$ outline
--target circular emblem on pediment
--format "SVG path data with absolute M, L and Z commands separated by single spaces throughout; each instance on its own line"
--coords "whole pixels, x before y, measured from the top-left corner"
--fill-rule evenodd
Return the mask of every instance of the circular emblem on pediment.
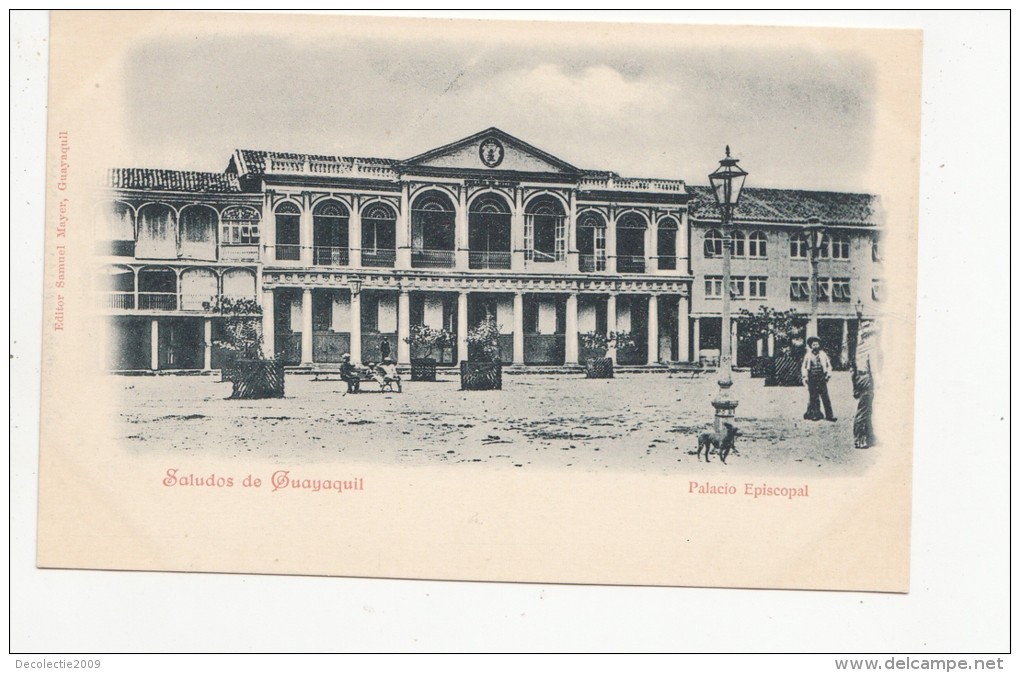
M 493 168 L 500 165 L 504 157 L 504 148 L 501 142 L 493 137 L 482 142 L 479 147 L 479 155 L 482 162 L 486 167 Z

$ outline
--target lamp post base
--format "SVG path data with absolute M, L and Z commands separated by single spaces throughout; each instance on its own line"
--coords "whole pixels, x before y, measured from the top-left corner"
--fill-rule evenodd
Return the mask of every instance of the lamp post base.
M 717 433 L 721 432 L 723 423 L 732 421 L 735 415 L 735 410 L 740 403 L 731 397 L 729 390 L 733 383 L 728 371 L 728 366 L 727 370 L 718 382 L 720 390 L 718 396 L 711 402 L 715 410 L 714 428 Z

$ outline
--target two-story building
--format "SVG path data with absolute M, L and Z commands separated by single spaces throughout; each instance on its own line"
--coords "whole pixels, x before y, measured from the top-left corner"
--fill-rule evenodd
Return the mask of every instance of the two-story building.
M 779 311 L 794 310 L 803 315 L 808 331 L 816 331 L 835 366 L 847 366 L 856 338 L 857 310 L 870 319 L 878 315 L 883 294 L 880 243 L 881 213 L 877 197 L 865 194 L 769 189 L 747 187 L 742 191 L 740 201 L 733 214 L 731 260 L 731 309 L 735 319 L 742 307 L 754 313 L 763 305 Z M 691 341 L 695 346 L 694 357 L 717 358 L 721 340 L 722 257 L 725 238 L 721 226 L 720 211 L 709 187 L 689 187 L 690 259 L 694 282 L 691 297 Z M 739 319 L 730 322 L 735 366 L 747 366 L 755 355 L 773 354 L 774 344 L 749 335 Z M 817 270 L 817 313 L 812 317 L 810 300 L 812 275 L 811 225 L 821 226 L 820 244 L 814 251 Z
M 403 365 L 413 356 L 405 340 L 413 323 L 445 328 L 456 334 L 456 347 L 442 355 L 448 364 L 467 358 L 467 330 L 490 315 L 500 327 L 502 361 L 517 365 L 577 364 L 580 333 L 628 331 L 638 344 L 617 354 L 624 365 L 689 359 L 691 274 L 687 190 L 683 180 L 623 178 L 612 172 L 580 169 L 493 127 L 467 138 L 405 160 L 309 155 L 237 149 L 223 174 L 141 169 L 111 170 L 97 213 L 97 239 L 101 244 L 96 290 L 101 310 L 109 317 L 109 366 L 114 369 L 215 369 L 222 298 L 253 298 L 261 310 L 266 353 L 292 365 L 338 362 L 348 351 L 356 361 L 376 361 L 388 350 Z

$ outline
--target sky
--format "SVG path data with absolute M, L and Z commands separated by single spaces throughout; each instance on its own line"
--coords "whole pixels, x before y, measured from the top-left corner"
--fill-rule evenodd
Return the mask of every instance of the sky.
M 866 177 L 873 148 L 876 88 L 875 64 L 865 52 L 828 47 L 758 46 L 746 41 L 715 42 L 702 46 L 649 34 L 649 39 L 616 39 L 606 28 L 549 30 L 507 35 L 481 20 L 457 25 L 437 20 L 408 31 L 358 30 L 340 17 L 321 17 L 315 31 L 235 30 L 243 17 L 233 17 L 218 29 L 150 36 L 127 49 L 121 67 L 127 143 L 110 154 L 114 166 L 221 171 L 235 148 L 404 159 L 495 126 L 580 168 L 615 171 L 625 176 L 683 179 L 690 184 L 704 184 L 729 144 L 749 175 L 747 186 L 874 192 Z

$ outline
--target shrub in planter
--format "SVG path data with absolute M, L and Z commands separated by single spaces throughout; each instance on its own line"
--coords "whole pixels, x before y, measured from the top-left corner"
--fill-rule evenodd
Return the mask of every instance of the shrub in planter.
M 614 360 L 607 355 L 610 348 L 626 348 L 634 345 L 634 341 L 629 332 L 611 332 L 607 334 L 593 331 L 579 335 L 581 341 L 582 357 L 585 367 L 586 378 L 614 378 Z
M 493 317 L 489 316 L 467 334 L 468 348 L 471 359 L 460 363 L 461 383 L 461 390 L 500 390 L 502 386 L 502 366 L 500 362 L 499 337 L 500 330 Z
M 228 298 L 221 298 L 214 310 L 226 316 L 223 328 L 224 337 L 215 343 L 228 353 L 229 365 L 221 369 L 223 380 L 233 382 L 233 388 L 230 399 L 251 399 L 278 398 L 284 396 L 284 370 L 282 362 L 264 357 L 261 312 L 261 308 L 256 301 L 248 299 L 232 300 Z
M 411 365 L 411 381 L 436 381 L 436 361 L 432 356 L 436 347 L 441 349 L 453 346 L 456 337 L 447 329 L 435 329 L 422 324 L 412 325 L 409 334 L 404 340 L 409 345 L 412 352 Z

